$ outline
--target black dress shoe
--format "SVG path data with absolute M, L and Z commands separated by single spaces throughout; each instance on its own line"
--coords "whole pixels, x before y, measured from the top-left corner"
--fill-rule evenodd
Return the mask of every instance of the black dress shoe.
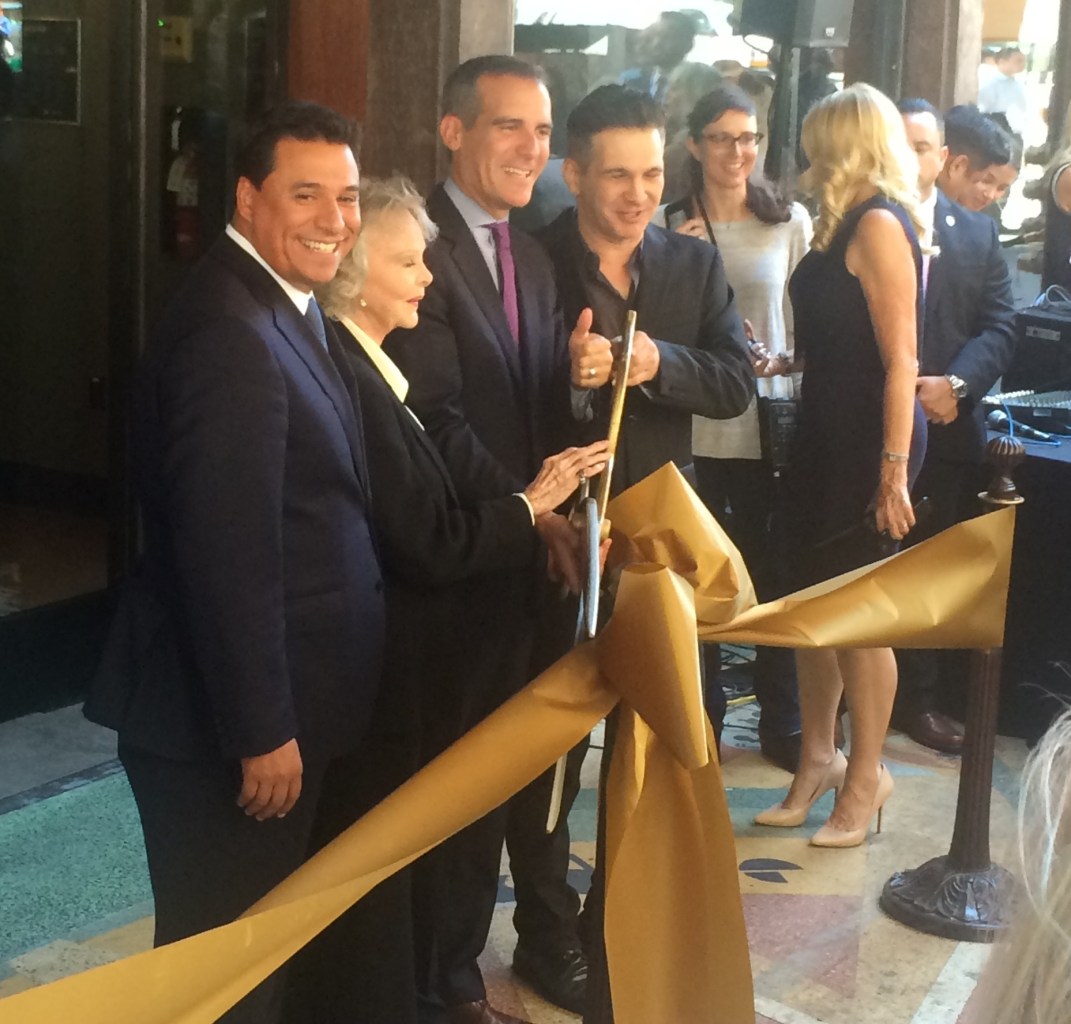
M 491 1007 L 487 1000 L 482 1000 L 461 1004 L 448 1008 L 448 1019 L 451 1024 L 531 1024 L 529 1022 L 498 1010 Z
M 794 775 L 799 765 L 801 746 L 801 733 L 798 732 L 790 735 L 782 735 L 764 734 L 760 732 L 760 749 L 764 758 L 773 764 Z
M 530 949 L 518 943 L 514 953 L 512 965 L 513 971 L 547 1001 L 573 1013 L 580 1014 L 584 1012 L 588 973 L 588 964 L 583 952 L 578 948 L 549 952 Z
M 924 746 L 942 753 L 958 756 L 962 754 L 964 739 L 964 729 L 959 723 L 943 713 L 931 710 L 921 712 L 910 717 L 904 723 L 904 730 L 911 739 Z

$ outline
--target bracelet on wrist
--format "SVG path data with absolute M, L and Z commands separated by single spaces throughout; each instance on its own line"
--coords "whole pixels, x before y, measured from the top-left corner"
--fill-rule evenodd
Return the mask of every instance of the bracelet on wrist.
M 893 463 L 907 463 L 909 460 L 909 455 L 900 453 L 892 452 L 884 449 L 881 454 L 882 461 Z

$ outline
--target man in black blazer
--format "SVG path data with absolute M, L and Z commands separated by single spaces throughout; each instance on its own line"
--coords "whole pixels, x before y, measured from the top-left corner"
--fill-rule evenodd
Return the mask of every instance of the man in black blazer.
M 1009 273 L 1000 248 L 996 221 L 955 203 L 937 186 L 944 161 L 941 115 L 925 100 L 901 100 L 900 107 L 908 137 L 919 159 L 921 210 L 931 234 L 922 241 L 936 246 L 937 254 L 924 259 L 924 323 L 920 347 L 918 396 L 928 420 L 927 455 L 914 489 L 915 501 L 927 496 L 931 507 L 930 517 L 912 531 L 907 541 L 913 544 L 979 512 L 977 494 L 985 486 L 981 466 L 986 435 L 980 402 L 1005 370 L 1014 350 L 1014 312 Z M 898 651 L 900 677 L 894 722 L 919 743 L 947 753 L 962 752 L 963 728 L 939 709 L 938 698 L 963 660 L 956 652 Z
M 626 404 L 612 480 L 614 492 L 632 485 L 671 460 L 686 470 L 691 464 L 691 424 L 693 414 L 726 419 L 743 413 L 754 395 L 754 374 L 742 323 L 716 246 L 650 225 L 663 191 L 664 117 L 653 99 L 616 84 L 594 90 L 570 113 L 564 176 L 577 201 L 575 210 L 567 210 L 540 236 L 553 263 L 565 321 L 578 324 L 570 339 L 572 412 L 601 437 L 608 423 L 613 339 L 624 332 L 627 311 L 635 308 L 637 323 Z M 598 863 L 585 904 L 583 928 L 590 968 L 585 1020 L 612 1020 L 602 933 L 602 863 Z M 608 720 L 603 765 L 613 744 L 614 717 Z M 562 814 L 575 787 L 569 785 Z
M 533 185 L 548 160 L 551 129 L 550 100 L 540 70 L 512 57 L 487 56 L 464 62 L 445 84 L 440 136 L 451 154 L 451 175 L 429 195 L 428 211 L 441 232 L 425 258 L 435 278 L 422 301 L 419 327 L 391 334 L 383 347 L 410 381 L 409 401 L 440 453 L 464 506 L 524 489 L 546 456 L 565 447 L 573 435 L 569 413 L 568 356 L 550 264 L 537 241 L 508 225 L 509 210 L 528 203 Z M 545 829 L 550 783 L 545 780 L 426 856 L 413 872 L 422 1023 L 485 1024 L 515 1020 L 489 1006 L 476 958 L 485 945 L 497 895 L 502 842 L 506 827 L 517 903 L 515 970 L 550 999 L 571 1008 L 581 1004 L 586 970 L 574 926 L 580 898 L 567 883 L 569 841 L 565 823 L 548 838 Z M 531 572 L 487 578 L 470 600 L 472 674 L 453 702 L 465 712 L 427 723 L 425 753 L 432 756 L 514 694 L 541 666 L 531 661 L 545 568 L 533 563 Z M 575 535 L 560 516 L 541 517 L 536 527 L 553 549 Z
M 157 945 L 231 921 L 304 861 L 312 831 L 331 831 L 317 814 L 362 739 L 378 689 L 384 622 L 379 563 L 369 524 L 370 493 L 352 375 L 337 344 L 326 332 L 311 289 L 329 280 L 359 232 L 358 171 L 352 148 L 354 125 L 334 112 L 312 104 L 291 104 L 269 113 L 251 132 L 239 156 L 234 220 L 188 277 L 157 327 L 134 389 L 132 415 L 135 478 L 144 518 L 144 556 L 123 596 L 108 649 L 86 708 L 86 716 L 119 731 L 119 749 L 141 816 L 155 901 Z M 238 1004 L 224 1019 L 261 1023 L 279 1020 L 279 985 L 274 976 Z
M 743 412 L 754 393 L 754 375 L 741 322 L 717 247 L 649 224 L 662 195 L 663 116 L 651 99 L 613 84 L 596 90 L 577 105 L 569 119 L 569 153 L 562 171 L 577 200 L 576 210 L 567 210 L 540 236 L 554 265 L 565 321 L 579 323 L 570 340 L 573 412 L 592 423 L 596 433 L 604 431 L 608 414 L 612 360 L 611 339 L 623 332 L 627 310 L 636 309 L 637 323 L 629 390 L 614 471 L 614 491 L 626 488 L 672 460 L 684 469 L 691 464 L 691 415 L 725 419 Z

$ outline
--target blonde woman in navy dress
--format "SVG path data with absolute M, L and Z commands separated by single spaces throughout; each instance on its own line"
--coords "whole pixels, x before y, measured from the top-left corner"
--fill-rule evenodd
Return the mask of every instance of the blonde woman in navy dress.
M 915 397 L 922 271 L 916 189 L 917 165 L 895 105 L 873 87 L 858 83 L 818 103 L 804 121 L 802 143 L 812 166 L 802 181 L 819 206 L 812 249 L 801 262 L 788 286 L 794 309 L 796 356 L 803 364 L 800 428 L 789 481 L 794 568 L 799 586 L 814 583 L 876 560 L 893 550 L 915 522 L 909 492 L 924 455 L 926 424 Z M 814 801 L 831 788 L 838 791 L 832 814 L 810 842 L 820 847 L 859 846 L 893 789 L 893 780 L 880 759 L 898 679 L 892 650 L 884 648 L 797 651 L 803 741 L 799 769 L 784 801 L 755 818 L 758 824 L 793 827 L 803 824 Z M 834 727 L 842 694 L 851 719 L 851 750 L 848 759 L 834 746 Z

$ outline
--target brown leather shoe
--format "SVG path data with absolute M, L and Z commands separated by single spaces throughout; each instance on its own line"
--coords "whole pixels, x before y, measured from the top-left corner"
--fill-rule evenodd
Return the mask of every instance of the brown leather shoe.
M 482 1000 L 461 1004 L 449 1008 L 448 1017 L 450 1024 L 531 1024 L 529 1022 L 495 1009 L 491 1007 L 487 1000 Z
M 964 739 L 964 730 L 962 725 L 943 713 L 931 710 L 922 712 L 912 716 L 904 723 L 907 735 L 916 742 L 931 749 L 947 754 L 957 756 L 962 754 Z

